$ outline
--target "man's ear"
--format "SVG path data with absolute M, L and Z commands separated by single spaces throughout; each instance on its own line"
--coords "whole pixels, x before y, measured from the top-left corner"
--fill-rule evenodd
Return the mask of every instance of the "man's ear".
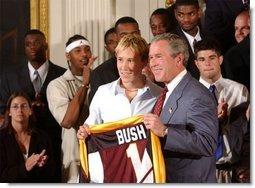
M 66 58 L 69 62 L 70 58 L 70 54 L 69 53 L 65 53 Z
M 202 10 L 203 9 L 199 8 L 198 13 L 199 18 L 203 17 L 202 16 Z
M 199 67 L 198 62 L 196 59 L 194 60 L 196 67 L 197 65 L 197 69 Z
M 138 32 L 140 36 L 141 34 L 141 32 L 139 28 Z
M 46 51 L 48 48 L 48 43 L 46 41 L 44 46 L 45 48 Z
M 176 20 L 177 18 L 177 11 L 175 7 L 174 9 L 174 13 Z
M 183 65 L 183 63 L 185 60 L 184 54 L 180 53 L 176 56 L 176 61 L 178 66 L 181 65 Z
M 105 48 L 108 53 L 109 51 L 109 49 L 107 45 L 104 45 Z
M 220 54 L 219 58 L 220 66 L 223 62 L 223 56 L 221 55 Z

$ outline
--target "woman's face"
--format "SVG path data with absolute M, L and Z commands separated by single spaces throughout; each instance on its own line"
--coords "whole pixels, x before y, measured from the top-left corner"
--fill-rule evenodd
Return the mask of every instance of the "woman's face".
M 131 49 L 129 48 L 125 48 L 127 49 L 120 50 L 116 53 L 117 61 L 117 66 L 120 77 L 123 84 L 128 83 L 134 83 L 141 77 L 142 73 L 142 69 L 144 68 L 146 63 L 142 61 L 140 56 Z
M 19 96 L 15 98 L 14 98 L 11 103 L 10 108 L 9 116 L 11 116 L 12 122 L 24 122 L 28 121 L 29 117 L 32 113 L 31 109 L 28 102 L 24 97 Z

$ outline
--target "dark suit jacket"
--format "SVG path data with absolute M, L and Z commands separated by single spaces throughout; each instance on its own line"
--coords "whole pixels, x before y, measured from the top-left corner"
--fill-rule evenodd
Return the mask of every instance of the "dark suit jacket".
M 161 113 L 160 118 L 165 125 L 168 126 L 168 133 L 165 139 L 165 144 L 163 144 L 166 168 L 167 182 L 176 183 L 191 183 L 212 182 L 216 182 L 216 162 L 214 154 L 217 146 L 218 124 L 218 120 L 216 110 L 216 103 L 212 95 L 206 87 L 205 87 L 195 79 L 188 73 L 187 73 L 174 90 L 166 101 Z
M 116 57 L 114 57 L 106 61 L 100 65 L 95 69 L 92 71 L 90 79 L 91 90 L 89 94 L 89 103 L 91 102 L 93 97 L 99 86 L 109 83 L 118 79 L 119 77 L 119 75 L 117 67 L 117 62 Z
M 12 129 L 6 128 L 0 131 L 0 182 L 11 183 L 18 182 L 20 183 L 25 182 L 29 183 L 34 182 L 52 182 L 52 177 L 55 172 L 55 162 L 52 155 L 52 148 L 50 140 L 46 134 L 38 129 L 35 128 L 32 130 L 28 156 L 30 156 L 34 153 L 38 154 L 42 152 L 43 149 L 45 149 L 48 156 L 48 160 L 45 166 L 41 168 L 35 166 L 29 173 L 25 168 L 25 162 L 22 153 L 13 133 Z
M 250 92 L 250 39 L 249 34 L 245 39 L 233 47 L 225 54 L 223 64 L 224 69 L 225 77 L 233 80 L 243 84 L 247 87 Z
M 46 95 L 46 89 L 50 81 L 62 75 L 65 71 L 65 69 L 54 64 L 50 61 L 48 73 L 41 89 L 41 96 L 42 102 L 46 105 L 45 109 L 36 114 L 36 119 L 38 123 L 38 128 L 42 130 L 47 133 L 52 141 L 54 153 L 54 155 L 60 166 L 61 160 L 60 162 L 61 152 L 61 128 L 52 115 L 49 110 Z M 0 88 L 0 113 L 2 114 L 4 113 L 7 101 L 13 92 L 18 91 L 22 91 L 26 93 L 32 101 L 35 100 L 35 93 L 34 88 L 29 75 L 29 70 L 27 64 L 23 64 L 18 67 L 13 68 L 6 70 L 2 77 L 2 80 Z
M 248 107 L 249 103 L 250 102 L 244 102 L 232 108 L 230 114 L 229 113 L 229 118 L 228 135 L 227 135 L 230 147 L 230 149 L 232 152 L 232 157 L 231 162 L 234 163 L 243 160 L 242 155 L 244 153 L 248 151 L 242 151 L 243 144 L 247 141 L 247 137 L 249 141 L 249 123 L 246 117 L 246 111 Z
M 187 43 L 189 52 L 189 56 L 188 63 L 186 67 L 186 68 L 190 73 L 192 76 L 198 80 L 200 75 L 199 71 L 196 65 L 195 64 L 194 59 L 195 61 L 195 57 L 191 47 L 189 44 L 188 40 L 183 32 L 179 26 L 178 25 L 175 29 L 175 30 L 172 31 L 173 33 L 178 35 L 179 36 Z M 202 39 L 203 39 L 203 35 L 200 28 L 200 34 Z
M 234 35 L 234 22 L 236 17 L 240 11 L 244 9 L 244 4 L 243 6 L 242 0 L 206 0 L 206 6 L 204 22 L 204 28 L 205 32 L 213 36 L 218 39 L 219 42 L 221 43 L 222 49 L 223 54 L 231 47 L 236 44 L 235 38 Z
M 4 112 L 7 101 L 13 92 L 18 91 L 22 91 L 26 93 L 30 98 L 32 101 L 35 100 L 35 93 L 32 82 L 31 82 L 29 74 L 29 70 L 27 64 L 24 65 L 6 70 L 3 76 L 0 89 L 0 101 L 3 101 L 0 105 L 0 109 L 1 109 L 0 113 L 3 114 Z M 42 103 L 43 101 L 46 105 L 46 110 L 42 113 L 38 114 L 37 120 L 41 126 L 42 129 L 45 129 L 46 132 L 50 132 L 55 130 L 51 130 L 55 126 L 57 122 L 55 121 L 48 108 L 48 105 L 46 95 L 46 89 L 50 81 L 62 75 L 65 71 L 65 69 L 54 64 L 50 62 L 49 64 L 49 68 L 47 76 L 45 82 L 44 82 L 40 93 L 42 97 Z M 59 124 L 58 126 L 57 126 L 59 129 Z

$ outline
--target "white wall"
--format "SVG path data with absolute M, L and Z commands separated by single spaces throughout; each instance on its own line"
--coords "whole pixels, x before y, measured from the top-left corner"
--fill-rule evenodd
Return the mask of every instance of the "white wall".
M 54 63 L 66 68 L 67 68 L 67 65 L 65 57 L 65 44 L 69 37 L 75 34 L 80 34 L 85 36 L 92 44 L 92 51 L 94 55 L 98 56 L 98 60 L 94 64 L 95 67 L 105 61 L 108 57 L 104 48 L 104 34 L 106 30 L 113 26 L 116 20 L 123 16 L 132 16 L 138 21 L 142 35 L 149 43 L 152 38 L 149 25 L 149 18 L 151 13 L 156 9 L 160 7 L 165 7 L 165 0 L 49 0 L 49 38 L 50 58 Z
M 65 34 L 65 23 L 64 16 L 65 10 L 63 10 L 63 7 L 65 0 L 53 0 L 49 1 L 49 40 L 50 58 L 52 62 L 61 66 L 67 68 L 67 65 L 65 57 L 65 41 L 66 43 Z

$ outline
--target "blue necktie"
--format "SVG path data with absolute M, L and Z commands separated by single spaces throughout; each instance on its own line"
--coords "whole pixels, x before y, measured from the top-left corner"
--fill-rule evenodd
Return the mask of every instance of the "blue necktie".
M 216 102 L 218 105 L 218 101 L 215 93 L 216 87 L 215 85 L 211 85 L 209 88 L 209 90 L 213 95 Z
M 219 132 L 217 142 L 217 147 L 215 155 L 216 159 L 217 162 L 223 155 L 223 135 L 222 137 L 221 132 L 219 129 Z M 215 85 L 211 85 L 209 88 L 209 90 L 213 95 L 215 99 L 217 104 L 218 104 L 218 102 L 217 98 L 215 94 L 216 87 Z

